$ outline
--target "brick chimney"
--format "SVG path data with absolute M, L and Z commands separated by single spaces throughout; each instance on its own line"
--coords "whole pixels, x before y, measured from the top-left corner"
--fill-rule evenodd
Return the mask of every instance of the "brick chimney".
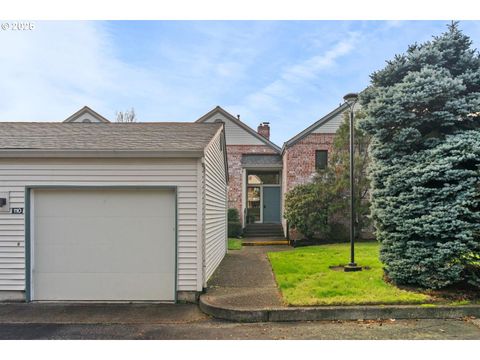
M 269 122 L 262 122 L 258 127 L 257 129 L 257 133 L 265 138 L 269 140 L 270 136 L 270 129 Z

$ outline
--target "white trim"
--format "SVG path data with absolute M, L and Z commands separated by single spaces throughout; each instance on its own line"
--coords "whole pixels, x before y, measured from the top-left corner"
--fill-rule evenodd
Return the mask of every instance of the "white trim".
M 241 185 L 242 193 L 242 227 L 246 227 L 246 216 L 247 198 L 247 193 L 246 189 L 248 188 L 246 187 L 247 181 L 247 171 L 246 169 L 242 169 L 242 187 Z
M 34 216 L 35 212 L 35 189 L 29 189 L 30 193 L 29 200 L 30 204 L 24 204 L 25 207 L 29 205 L 29 219 L 25 219 L 25 223 L 29 222 L 29 246 L 30 250 L 29 253 L 29 257 L 30 265 L 28 270 L 29 274 L 30 280 L 28 285 L 29 287 L 28 291 L 30 299 L 34 299 L 35 298 L 33 282 L 33 276 L 35 265 L 34 251 L 35 241 L 34 242 L 35 226 Z
M 204 183 L 205 179 L 205 162 L 204 158 L 200 158 L 197 163 L 197 208 L 199 213 L 197 217 L 197 273 L 202 275 L 197 276 L 197 291 L 202 291 L 206 286 L 207 278 L 206 280 L 205 245 L 205 229 L 204 225 L 205 221 L 205 187 Z

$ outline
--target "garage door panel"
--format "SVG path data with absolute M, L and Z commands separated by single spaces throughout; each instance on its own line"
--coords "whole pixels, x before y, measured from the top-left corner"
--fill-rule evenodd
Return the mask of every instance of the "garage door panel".
M 167 207 L 159 206 L 158 201 L 158 196 L 159 190 L 141 190 L 139 189 L 126 191 L 122 189 L 95 189 L 87 190 L 83 189 L 53 190 L 45 190 L 34 190 L 35 193 L 49 195 L 47 196 L 42 196 L 42 211 L 36 216 L 43 217 L 59 217 L 58 209 L 60 206 L 63 210 L 62 216 L 81 218 L 94 218 L 98 216 L 109 217 L 124 217 L 127 212 L 131 218 L 137 217 L 140 218 L 152 216 L 172 216 L 171 209 Z M 75 206 L 65 207 L 65 200 L 67 196 L 75 199 Z M 171 194 L 174 191 L 162 190 Z M 83 211 L 88 208 L 88 212 Z
M 127 273 L 78 273 L 74 275 L 62 273 L 43 273 L 36 276 L 37 288 L 49 288 L 49 298 L 42 300 L 56 301 L 66 300 L 87 301 L 116 301 L 120 300 L 131 301 L 140 300 L 145 301 L 174 300 L 174 298 L 170 299 L 165 299 L 165 294 L 159 286 L 154 285 L 159 282 L 172 288 L 175 286 L 171 273 L 164 274 L 150 273 L 135 274 Z M 143 291 L 141 300 L 139 297 L 137 283 L 152 284 L 148 291 Z M 94 283 L 100 285 L 95 287 L 90 286 Z
M 70 272 L 79 271 L 91 271 L 94 264 L 95 271 L 106 272 L 122 272 L 126 268 L 147 268 L 147 271 L 160 271 L 163 267 L 162 261 L 154 262 L 144 262 L 144 247 L 148 247 L 153 251 L 157 251 L 159 260 L 165 257 L 161 255 L 170 249 L 164 247 L 158 248 L 159 243 L 164 244 L 175 238 L 174 227 L 162 228 L 160 233 L 157 225 L 145 220 L 130 225 L 130 221 L 117 222 L 100 219 L 93 219 L 88 223 L 83 220 L 69 219 L 67 227 L 57 221 L 42 222 L 42 226 L 36 232 L 36 244 L 35 248 L 36 256 L 35 267 L 45 272 L 57 272 L 60 268 Z M 138 234 L 141 232 L 156 234 L 142 239 L 142 247 L 138 243 Z M 70 261 L 74 257 L 88 259 L 88 261 Z M 167 219 L 168 223 L 174 224 L 174 218 Z M 174 264 L 174 257 L 169 257 L 167 260 Z M 118 232 L 122 233 L 123 237 L 115 236 Z M 52 254 L 62 254 L 62 256 L 52 256 Z M 111 261 L 102 261 L 108 257 Z M 109 228 L 116 230 L 108 232 Z
M 173 191 L 163 190 L 85 190 L 34 190 L 33 199 L 33 261 L 32 267 L 33 297 L 37 300 L 175 300 L 175 195 Z

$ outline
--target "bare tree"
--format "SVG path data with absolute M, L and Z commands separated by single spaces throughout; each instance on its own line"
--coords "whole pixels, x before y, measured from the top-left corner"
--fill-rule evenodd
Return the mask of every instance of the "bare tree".
M 133 106 L 131 109 L 124 112 L 120 111 L 121 112 L 116 112 L 116 122 L 121 123 L 132 123 L 137 121 L 136 115 Z

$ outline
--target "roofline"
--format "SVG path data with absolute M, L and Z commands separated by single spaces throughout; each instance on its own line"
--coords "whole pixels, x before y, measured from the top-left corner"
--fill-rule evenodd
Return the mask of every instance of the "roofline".
M 253 129 L 219 106 L 217 106 L 208 112 L 197 120 L 196 119 L 195 123 L 202 123 L 214 113 L 218 111 L 228 118 L 230 120 L 263 142 L 267 145 L 271 147 L 279 153 L 283 150 L 280 147 L 264 137 L 260 135 Z
M 245 169 L 263 169 L 267 170 L 276 169 L 283 169 L 283 165 L 279 164 L 242 164 L 242 168 Z
M 180 151 L 159 151 L 137 150 L 56 150 L 34 149 L 0 149 L 0 158 L 45 158 L 49 157 L 54 158 L 125 158 L 199 158 L 204 156 L 204 150 L 194 151 L 190 150 Z
M 204 158 L 206 157 L 206 153 L 208 149 L 212 144 L 217 137 L 217 136 L 221 135 L 222 137 L 221 141 L 223 141 L 223 145 L 225 145 L 221 148 L 223 149 L 222 154 L 223 152 L 224 164 L 225 174 L 227 185 L 229 181 L 229 170 L 228 165 L 227 150 L 225 132 L 225 126 L 222 122 L 222 126 L 220 127 L 204 149 Z
M 282 148 L 281 154 L 283 154 L 286 148 L 293 145 L 308 135 L 319 126 L 324 124 L 332 119 L 340 113 L 344 111 L 348 108 L 348 104 L 345 102 L 330 112 L 302 131 L 285 142 Z
M 86 105 L 63 121 L 69 123 L 69 122 L 73 122 L 76 117 L 80 114 L 85 111 L 90 113 L 92 115 L 100 120 L 101 122 L 106 123 L 111 123 L 111 121 L 110 121 L 89 107 L 87 106 Z

